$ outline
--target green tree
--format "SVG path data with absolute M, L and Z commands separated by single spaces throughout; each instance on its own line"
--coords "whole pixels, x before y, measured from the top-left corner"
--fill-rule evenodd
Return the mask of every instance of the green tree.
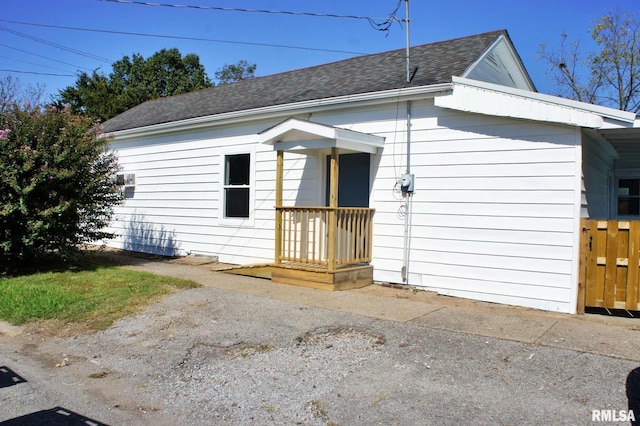
M 236 64 L 226 64 L 215 73 L 215 77 L 219 82 L 219 84 L 228 84 L 246 79 L 253 78 L 254 76 L 257 65 L 255 64 L 250 64 L 245 60 L 241 60 Z
M 114 237 L 104 229 L 110 222 L 114 207 L 121 202 L 123 196 L 116 183 L 117 157 L 108 150 L 108 140 L 100 136 L 101 130 L 92 119 L 83 115 L 72 114 L 68 109 L 60 110 L 52 106 L 43 111 L 37 107 L 14 106 L 0 112 L 0 259 L 0 272 L 6 272 L 11 267 L 22 265 L 42 256 L 54 253 L 64 255 L 75 251 L 79 244 Z
M 94 71 L 91 75 L 84 72 L 79 74 L 75 84 L 60 91 L 55 104 L 59 107 L 70 104 L 72 112 L 80 112 L 102 120 L 106 120 L 145 101 L 161 97 L 172 96 L 213 86 L 196 54 L 188 54 L 183 57 L 177 48 L 172 49 L 162 49 L 146 59 L 141 54 L 135 54 L 131 57 L 126 56 L 112 64 L 112 72 L 107 76 Z
M 632 13 L 610 12 L 593 23 L 591 35 L 599 49 L 585 54 L 581 52 L 579 39 L 568 43 L 566 34 L 562 34 L 561 43 L 557 51 L 550 50 L 547 43 L 541 44 L 540 57 L 548 63 L 551 76 L 555 81 L 560 95 L 585 102 L 603 105 L 633 112 L 640 112 L 640 26 Z

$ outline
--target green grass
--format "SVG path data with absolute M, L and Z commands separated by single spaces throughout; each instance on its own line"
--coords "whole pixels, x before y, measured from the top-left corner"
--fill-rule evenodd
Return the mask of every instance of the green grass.
M 15 325 L 20 325 L 37 320 L 57 320 L 63 323 L 78 323 L 87 325 L 90 329 L 98 330 L 107 328 L 116 320 L 139 311 L 162 296 L 184 289 L 198 287 L 197 282 L 110 266 L 97 266 L 91 269 L 60 272 L 42 272 L 10 278 L 0 278 L 0 319 Z

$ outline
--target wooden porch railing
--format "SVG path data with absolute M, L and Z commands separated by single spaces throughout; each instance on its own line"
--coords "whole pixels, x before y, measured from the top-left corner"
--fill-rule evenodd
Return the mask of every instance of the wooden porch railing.
M 293 262 L 317 266 L 324 266 L 331 271 L 340 266 L 367 263 L 371 262 L 372 240 L 372 220 L 375 209 L 365 208 L 300 207 L 276 207 L 276 240 L 276 264 L 284 262 Z

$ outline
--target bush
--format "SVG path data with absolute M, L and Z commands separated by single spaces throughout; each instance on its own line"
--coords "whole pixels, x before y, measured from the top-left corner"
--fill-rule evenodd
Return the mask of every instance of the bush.
M 108 140 L 100 136 L 100 128 L 94 121 L 86 116 L 71 114 L 67 108 L 63 109 L 13 106 L 0 112 L 0 255 L 2 259 L 0 272 L 4 272 L 52 253 L 65 255 L 75 251 L 80 244 L 115 236 L 104 231 L 113 214 L 113 207 L 122 201 L 122 195 L 116 183 L 117 159 L 114 153 L 108 151 Z

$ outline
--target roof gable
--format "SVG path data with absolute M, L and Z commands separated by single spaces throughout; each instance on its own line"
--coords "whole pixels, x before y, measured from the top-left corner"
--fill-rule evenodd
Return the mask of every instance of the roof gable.
M 502 38 L 510 45 L 506 31 L 502 30 L 452 40 L 411 47 L 410 52 L 410 62 L 413 72 L 412 82 L 406 83 L 405 48 L 382 53 L 355 57 L 336 62 L 242 81 L 232 84 L 218 86 L 190 93 L 147 101 L 105 122 L 103 126 L 105 132 L 113 132 L 157 125 L 228 113 L 282 105 L 411 87 L 427 86 L 451 82 L 452 76 L 461 76 L 472 73 L 482 78 L 488 69 L 484 64 L 490 61 L 489 57 L 482 58 L 489 49 L 497 46 L 496 42 Z
M 511 87 L 524 90 L 537 91 L 527 72 L 518 54 L 509 40 L 507 35 L 505 34 L 500 36 L 490 48 L 460 77 Z

